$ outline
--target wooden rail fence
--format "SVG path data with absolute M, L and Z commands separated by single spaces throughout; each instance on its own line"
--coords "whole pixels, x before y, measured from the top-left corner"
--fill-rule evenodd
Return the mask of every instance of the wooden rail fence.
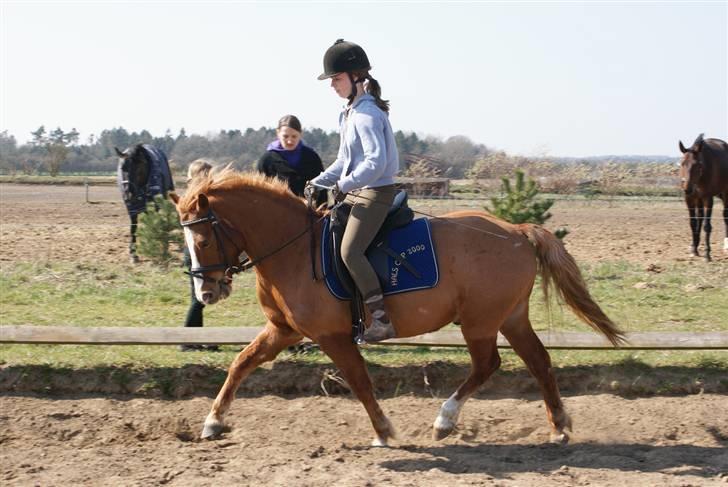
M 0 343 L 114 345 L 158 345 L 203 344 L 238 345 L 250 343 L 262 329 L 258 327 L 213 327 L 195 328 L 173 327 L 96 327 L 0 325 Z M 728 331 L 695 333 L 689 332 L 637 332 L 627 334 L 628 343 L 621 348 L 625 349 L 682 350 L 728 350 Z M 537 333 L 544 345 L 551 349 L 612 349 L 611 344 L 599 334 L 587 332 L 541 331 Z M 463 347 L 465 343 L 459 330 L 442 330 L 414 337 L 392 339 L 381 345 Z M 498 347 L 510 348 L 508 342 L 499 334 Z

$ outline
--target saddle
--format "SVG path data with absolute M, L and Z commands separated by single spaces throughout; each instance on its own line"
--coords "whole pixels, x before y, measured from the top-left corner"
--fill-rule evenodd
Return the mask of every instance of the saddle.
M 342 286 L 350 296 L 354 296 L 358 291 L 341 257 L 341 245 L 346 225 L 352 209 L 351 205 L 344 203 L 335 208 L 331 213 L 328 226 L 330 243 L 331 259 L 333 270 Z M 380 251 L 390 255 L 398 255 L 387 246 L 388 236 L 392 230 L 408 225 L 414 218 L 414 213 L 408 205 L 408 196 L 405 190 L 400 190 L 397 194 L 380 229 L 365 253 L 371 259 L 372 253 Z
M 407 203 L 407 193 L 401 190 L 396 196 L 380 229 L 365 253 L 380 281 L 384 295 L 434 287 L 439 279 L 434 249 L 430 233 L 429 221 L 425 219 L 414 220 L 414 213 Z M 341 245 L 344 232 L 352 207 L 347 204 L 341 204 L 333 209 L 323 228 L 321 253 L 325 282 L 332 295 L 343 300 L 350 300 L 354 341 L 357 342 L 364 330 L 365 315 L 362 297 L 341 258 Z

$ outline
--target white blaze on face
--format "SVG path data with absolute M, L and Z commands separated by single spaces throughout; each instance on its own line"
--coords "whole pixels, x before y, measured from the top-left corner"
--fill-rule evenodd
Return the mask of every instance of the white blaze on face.
M 200 267 L 199 262 L 194 249 L 194 241 L 192 231 L 187 227 L 183 228 L 186 243 L 189 251 L 192 265 L 192 268 Z M 198 277 L 193 277 L 195 292 L 196 297 L 198 301 L 202 302 L 202 290 L 203 280 Z

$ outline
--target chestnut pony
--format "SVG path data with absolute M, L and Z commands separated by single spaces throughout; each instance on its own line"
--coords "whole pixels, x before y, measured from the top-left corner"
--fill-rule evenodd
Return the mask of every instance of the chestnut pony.
M 173 195 L 193 261 L 197 299 L 206 304 L 213 304 L 231 293 L 230 263 L 236 263 L 242 250 L 256 263 L 257 295 L 267 322 L 263 330 L 236 358 L 205 422 L 201 438 L 215 438 L 223 431 L 223 419 L 241 382 L 261 363 L 274 359 L 280 351 L 308 336 L 332 359 L 369 415 L 376 434 L 373 445 L 386 445 L 395 431 L 374 397 L 372 384 L 359 350 L 353 342 L 349 304 L 332 296 L 322 281 L 312 281 L 309 227 L 314 222 L 315 245 L 319 247 L 323 212 L 316 210 L 313 220 L 305 201 L 289 192 L 284 183 L 227 169 L 199 181 L 181 198 Z M 451 322 L 459 322 L 473 364 L 468 378 L 442 406 L 433 426 L 433 436 L 439 440 L 453 431 L 463 404 L 499 367 L 500 359 L 496 344 L 498 331 L 502 333 L 539 383 L 545 401 L 552 441 L 564 443 L 569 440 L 565 428 L 571 429 L 571 421 L 563 407 L 549 356 L 529 322 L 529 298 L 539 271 L 544 288 L 554 287 L 576 315 L 616 345 L 623 339 L 622 333 L 591 298 L 576 264 L 558 239 L 538 225 L 511 225 L 482 211 L 462 211 L 431 219 L 431 224 L 440 270 L 440 281 L 435 288 L 385 297 L 385 304 L 400 338 L 433 332 Z M 321 276 L 318 251 L 316 266 Z
M 724 251 L 728 251 L 728 144 L 723 140 L 712 138 L 704 139 L 704 134 L 700 134 L 690 148 L 685 148 L 680 140 L 679 147 L 683 155 L 679 164 L 680 168 L 681 189 L 684 191 L 685 201 L 689 211 L 692 236 L 691 254 L 698 257 L 701 227 L 704 223 L 705 239 L 705 261 L 711 261 L 711 253 L 710 236 L 712 228 L 711 220 L 714 196 L 718 196 L 723 202 L 723 218 L 725 226 L 724 243 Z

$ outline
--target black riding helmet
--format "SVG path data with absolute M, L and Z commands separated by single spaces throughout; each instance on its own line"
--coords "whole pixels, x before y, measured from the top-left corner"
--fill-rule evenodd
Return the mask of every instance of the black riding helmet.
M 324 73 L 317 77 L 320 81 L 332 77 L 340 73 L 371 69 L 368 58 L 364 50 L 358 45 L 354 43 L 338 39 L 332 46 L 327 49 L 323 59 Z

